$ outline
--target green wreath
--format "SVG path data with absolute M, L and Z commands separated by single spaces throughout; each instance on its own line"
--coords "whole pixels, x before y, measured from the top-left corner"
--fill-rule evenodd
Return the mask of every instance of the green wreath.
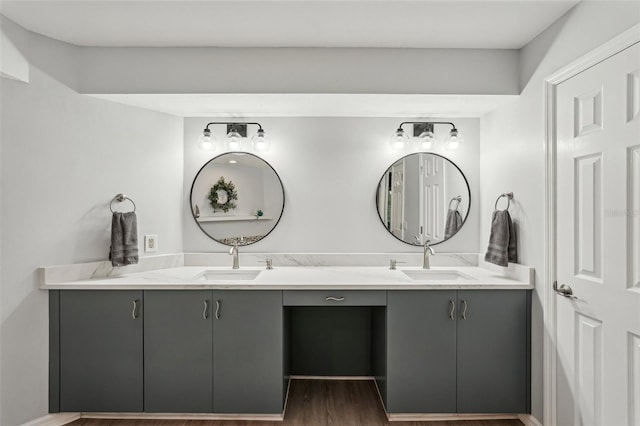
M 227 212 L 231 209 L 235 209 L 236 207 L 234 201 L 238 199 L 234 184 L 230 181 L 225 183 L 224 177 L 220 177 L 216 184 L 211 187 L 208 198 L 212 207 L 213 207 L 214 212 L 220 210 Z M 224 191 L 226 194 L 226 200 L 219 200 L 219 191 Z M 225 202 L 218 202 L 223 201 Z

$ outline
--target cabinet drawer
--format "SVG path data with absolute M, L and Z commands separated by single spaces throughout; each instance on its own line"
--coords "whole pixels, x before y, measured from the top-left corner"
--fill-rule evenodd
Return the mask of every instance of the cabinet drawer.
M 293 290 L 293 291 L 283 291 L 283 306 L 384 306 L 386 305 L 386 291 L 381 291 L 349 290 L 345 291 L 341 290 Z

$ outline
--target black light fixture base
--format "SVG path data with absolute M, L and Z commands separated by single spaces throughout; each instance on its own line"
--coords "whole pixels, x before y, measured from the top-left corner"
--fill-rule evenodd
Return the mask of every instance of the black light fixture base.
M 430 123 L 426 122 L 428 123 L 417 123 L 413 124 L 413 136 L 416 137 L 420 136 L 420 135 L 426 131 L 428 131 L 433 132 L 434 128 L 434 123 Z
M 229 123 L 231 124 L 227 124 L 227 134 L 233 130 L 234 130 L 238 133 L 243 137 L 247 138 L 247 124 L 239 124 Z

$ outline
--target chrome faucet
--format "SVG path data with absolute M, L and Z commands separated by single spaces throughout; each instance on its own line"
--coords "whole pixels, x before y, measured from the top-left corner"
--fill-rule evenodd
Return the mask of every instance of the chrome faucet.
M 430 256 L 434 255 L 436 254 L 433 248 L 429 245 L 430 241 L 431 240 L 426 240 L 424 244 L 423 263 L 423 269 L 430 269 Z
M 229 255 L 233 255 L 233 262 L 232 269 L 239 269 L 238 247 L 238 243 L 236 240 L 233 245 L 229 251 Z

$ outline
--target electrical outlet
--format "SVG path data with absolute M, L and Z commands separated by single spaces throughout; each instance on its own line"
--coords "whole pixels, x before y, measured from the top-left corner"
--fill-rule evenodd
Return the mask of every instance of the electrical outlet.
M 156 235 L 145 235 L 144 238 L 144 251 L 147 252 L 157 252 L 158 236 Z

